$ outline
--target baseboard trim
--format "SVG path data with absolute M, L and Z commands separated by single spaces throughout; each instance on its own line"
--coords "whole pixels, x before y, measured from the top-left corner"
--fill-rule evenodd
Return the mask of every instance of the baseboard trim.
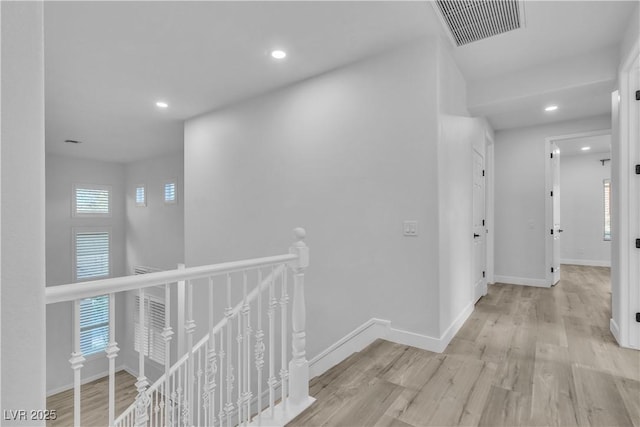
M 320 375 L 341 362 L 354 353 L 362 350 L 377 339 L 385 339 L 398 344 L 407 345 L 429 351 L 440 353 L 444 351 L 452 339 L 472 313 L 475 305 L 470 302 L 439 338 L 391 327 L 391 322 L 387 320 L 372 318 L 346 335 L 335 343 L 310 360 L 310 378 Z
M 474 308 L 474 304 L 470 303 L 451 324 L 439 338 L 433 337 L 412 332 L 394 328 L 390 328 L 390 332 L 387 339 L 396 343 L 407 345 L 429 351 L 438 353 L 442 353 L 455 335 L 472 313 Z
M 81 383 L 83 385 L 90 382 L 103 378 L 109 375 L 109 371 L 106 370 L 85 378 L 82 378 Z M 55 388 L 47 391 L 46 396 L 48 397 L 74 388 L 74 384 L 71 383 L 66 385 Z M 124 365 L 120 365 L 115 368 L 116 372 L 123 370 L 128 371 L 126 372 L 131 373 L 128 367 Z
M 346 335 L 309 361 L 310 378 L 320 375 L 339 363 L 354 353 L 362 350 L 378 338 L 382 338 L 387 336 L 391 321 L 374 318 L 372 318 Z
M 562 259 L 561 264 L 577 265 L 582 266 L 586 266 L 607 267 L 611 267 L 611 261 L 601 260 L 594 260 L 574 259 Z
M 618 345 L 622 346 L 622 343 L 620 338 L 620 334 L 619 327 L 613 318 L 611 318 L 610 321 L 610 330 L 615 339 L 618 344 Z
M 542 287 L 548 288 L 550 287 L 546 280 L 547 279 L 543 279 L 523 278 L 519 277 L 507 276 L 495 275 L 494 279 L 495 283 L 499 283 L 519 285 L 527 286 Z

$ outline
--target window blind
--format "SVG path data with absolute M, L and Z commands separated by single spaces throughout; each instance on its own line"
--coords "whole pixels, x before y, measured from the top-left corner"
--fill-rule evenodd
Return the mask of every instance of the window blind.
M 108 231 L 88 231 L 84 232 L 75 232 L 75 270 L 76 280 L 80 280 L 101 278 L 109 276 L 110 270 L 109 260 L 110 258 L 110 240 Z
M 152 360 L 164 365 L 165 346 L 165 342 L 162 336 L 165 320 L 165 308 L 164 301 L 156 297 L 144 295 L 144 325 L 141 327 L 139 320 L 140 306 L 140 300 L 139 295 L 135 295 L 135 312 L 134 349 L 139 352 L 142 350 L 143 354 Z
M 83 355 L 90 355 L 104 350 L 108 344 L 109 336 L 109 298 L 106 294 L 98 297 L 88 298 L 80 301 L 80 348 Z
M 604 179 L 604 203 L 603 201 L 604 208 L 604 237 L 603 237 L 605 241 L 611 240 L 611 214 L 610 210 L 611 202 L 611 183 L 609 179 Z
M 75 215 L 110 215 L 110 188 L 106 186 L 76 186 L 74 198 L 75 203 L 74 210 Z
M 146 206 L 146 201 L 145 186 L 141 185 L 136 187 L 136 206 Z
M 164 186 L 164 199 L 165 203 L 175 203 L 177 199 L 176 189 L 176 185 L 175 181 L 169 181 L 171 182 L 166 182 Z

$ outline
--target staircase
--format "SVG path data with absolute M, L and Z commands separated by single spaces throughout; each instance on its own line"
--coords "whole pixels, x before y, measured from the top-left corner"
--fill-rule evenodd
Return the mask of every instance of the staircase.
M 305 353 L 305 319 L 304 272 L 309 263 L 309 250 L 304 241 L 306 233 L 301 227 L 294 230 L 296 240 L 287 254 L 195 267 L 50 287 L 46 289 L 46 304 L 74 302 L 74 350 L 69 361 L 74 372 L 74 425 L 80 426 L 82 369 L 85 358 L 80 349 L 80 303 L 83 299 L 105 295 L 109 295 L 109 342 L 105 351 L 109 364 L 108 420 L 110 426 L 229 426 L 242 425 L 283 426 L 313 403 L 308 391 L 309 369 Z M 161 335 L 164 345 L 164 374 L 151 384 L 145 374 L 145 351 L 139 351 L 136 402 L 115 418 L 115 369 L 119 348 L 115 338 L 115 295 L 119 292 L 135 292 L 139 301 L 145 301 L 145 290 L 157 286 L 164 288 L 165 323 Z M 173 347 L 178 357 L 171 363 L 171 343 L 174 333 L 174 323 L 185 349 Z M 196 319 L 207 318 L 206 332 L 195 342 Z M 139 325 L 145 325 L 145 304 L 138 304 Z M 170 315 L 173 302 L 177 319 L 173 324 Z M 291 293 L 293 298 L 289 307 Z

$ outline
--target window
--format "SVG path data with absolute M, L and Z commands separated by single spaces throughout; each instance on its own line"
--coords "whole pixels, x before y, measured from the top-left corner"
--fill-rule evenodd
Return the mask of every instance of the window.
M 80 347 L 81 351 L 85 356 L 99 352 L 104 351 L 108 345 L 109 337 L 109 297 L 106 295 L 81 300 L 80 305 Z
M 165 204 L 173 204 L 177 203 L 177 191 L 176 180 L 166 181 L 164 185 L 164 200 Z
M 611 241 L 611 214 L 610 210 L 611 202 L 611 184 L 609 179 L 604 179 L 604 204 L 604 235 L 603 239 L 606 241 Z
M 110 277 L 110 231 L 106 228 L 100 228 L 82 229 L 74 229 L 73 233 L 74 249 L 73 265 L 75 281 L 83 281 Z M 109 340 L 109 298 L 106 294 L 105 295 L 80 300 L 80 349 L 85 356 L 105 350 Z
M 74 229 L 74 273 L 75 281 L 79 281 L 103 278 L 110 276 L 110 234 L 108 229 L 104 228 L 96 228 L 92 229 Z
M 136 186 L 135 195 L 135 205 L 138 207 L 146 207 L 147 203 L 146 202 L 146 190 L 145 185 L 140 185 Z
M 139 316 L 140 310 L 140 300 L 139 295 L 135 295 L 135 329 L 134 333 L 135 337 L 134 350 L 140 352 L 141 346 L 144 355 L 150 359 L 164 365 L 165 343 L 162 333 L 165 321 L 165 309 L 164 300 L 156 297 L 144 294 L 144 326 L 140 328 Z M 142 330 L 142 338 L 141 335 L 141 328 Z
M 107 217 L 111 215 L 111 207 L 110 203 L 111 187 L 103 185 L 80 185 L 74 185 L 74 193 L 72 198 L 73 202 L 73 216 Z

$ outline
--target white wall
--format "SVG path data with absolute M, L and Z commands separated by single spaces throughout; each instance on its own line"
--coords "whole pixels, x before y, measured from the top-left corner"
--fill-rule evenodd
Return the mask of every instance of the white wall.
M 124 168 L 126 177 L 124 188 L 126 203 L 126 242 L 127 264 L 125 274 L 132 274 L 134 266 L 138 265 L 167 270 L 176 268 L 178 263 L 184 263 L 184 204 L 183 167 L 184 163 L 183 152 L 181 151 L 126 164 Z M 132 293 L 127 293 L 125 306 L 127 310 L 123 322 L 131 327 L 125 328 L 122 350 L 119 356 L 122 363 L 134 372 L 138 371 L 138 353 L 134 351 L 134 326 L 135 300 Z M 177 179 L 177 204 L 164 204 L 164 182 L 170 179 Z M 145 366 L 145 374 L 152 382 L 164 372 L 164 366 L 148 359 Z M 141 184 L 146 185 L 147 207 L 138 207 L 135 203 L 135 187 Z M 173 328 L 177 332 L 176 296 L 173 291 L 170 317 Z M 152 287 L 148 292 L 160 297 L 164 297 L 164 290 Z M 177 334 L 172 341 L 172 360 L 176 361 Z
M 48 286 L 72 283 L 72 228 L 80 226 L 109 226 L 111 230 L 112 276 L 117 277 L 125 274 L 125 199 L 124 195 L 125 169 L 122 164 L 58 156 L 49 154 L 46 158 L 46 281 Z M 72 303 L 59 303 L 47 307 L 47 392 L 58 391 L 67 387 L 73 383 L 73 372 L 68 361 L 72 350 Z M 72 216 L 72 206 L 73 184 L 100 184 L 112 186 L 112 215 L 108 218 L 81 218 Z M 88 378 L 107 371 L 108 366 L 105 354 L 88 356 L 82 371 L 83 378 Z M 120 341 L 125 325 L 117 320 L 124 318 L 124 300 L 120 294 L 116 301 L 116 341 Z
M 612 196 L 613 200 L 612 213 L 612 308 L 611 329 L 617 340 L 623 346 L 640 346 L 640 330 L 638 324 L 633 322 L 633 313 L 637 311 L 632 302 L 636 295 L 640 295 L 640 290 L 637 254 L 632 246 L 630 247 L 625 237 L 634 234 L 638 220 L 634 199 L 638 193 L 634 187 L 632 167 L 637 160 L 636 153 L 640 151 L 636 149 L 638 129 L 629 119 L 635 102 L 632 95 L 637 88 L 624 74 L 619 74 L 618 85 L 619 93 L 612 96 L 613 114 L 612 139 Z M 629 17 L 629 23 L 625 31 L 625 35 L 620 46 L 620 62 L 619 71 L 622 72 L 638 54 L 640 35 L 640 6 L 636 6 L 635 11 Z M 631 76 L 635 77 L 638 74 L 631 71 Z
M 608 115 L 547 125 L 499 131 L 495 135 L 495 280 L 504 282 L 546 286 L 545 245 L 546 234 L 545 223 L 545 163 L 547 154 L 545 152 L 545 138 L 549 137 L 610 128 L 611 120 Z
M 292 241 L 291 229 L 296 226 L 306 227 L 312 256 L 307 278 L 307 354 L 312 357 L 373 316 L 393 321 L 393 326 L 435 337 L 439 336 L 437 160 L 437 125 L 435 44 L 422 42 L 348 66 L 230 108 L 214 112 L 185 122 L 185 253 L 188 266 L 285 252 Z M 420 236 L 402 237 L 402 220 L 419 220 Z
M 604 221 L 603 190 L 603 180 L 611 178 L 611 166 L 610 162 L 601 163 L 599 159 L 610 158 L 610 153 L 592 153 L 560 157 L 560 216 L 563 232 L 561 236 L 561 262 L 567 264 L 610 266 L 611 260 L 611 241 L 603 241 Z
M 126 251 L 127 257 L 125 274 L 132 274 L 133 266 L 139 265 L 163 269 L 174 269 L 178 263 L 184 262 L 184 204 L 182 199 L 184 194 L 183 177 L 184 154 L 180 151 L 140 161 L 127 163 L 125 167 L 126 180 L 124 189 L 126 200 Z M 178 204 L 165 204 L 163 199 L 164 191 L 164 181 L 177 178 Z M 147 199 L 147 207 L 137 207 L 135 203 L 135 187 L 143 183 L 146 187 Z
M 1 277 L 2 287 L 1 314 L 2 318 L 1 379 L 2 410 L 17 409 L 45 409 L 45 358 L 44 345 L 46 328 L 44 302 L 45 265 L 44 142 L 44 65 L 43 42 L 43 7 L 41 2 L 0 2 L 2 48 L 1 53 L 1 168 Z M 17 421 L 3 420 L 2 425 L 43 425 L 45 423 L 31 420 Z
M 438 199 L 439 211 L 439 245 L 440 319 L 441 335 L 465 309 L 469 310 L 473 300 L 472 286 L 473 236 L 472 210 L 473 206 L 473 180 L 472 149 L 475 144 L 484 153 L 484 129 L 480 120 L 456 116 L 440 115 L 440 134 L 438 150 L 439 182 L 439 195 Z

